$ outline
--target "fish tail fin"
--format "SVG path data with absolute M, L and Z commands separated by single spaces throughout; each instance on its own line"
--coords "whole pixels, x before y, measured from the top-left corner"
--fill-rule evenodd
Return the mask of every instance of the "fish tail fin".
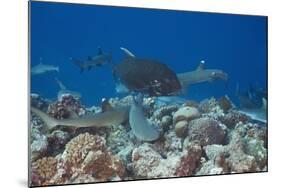
M 31 108 L 31 112 L 35 114 L 42 119 L 42 120 L 46 125 L 48 130 L 52 129 L 53 128 L 59 124 L 58 122 L 59 121 L 54 118 L 49 116 L 49 115 L 42 111 L 36 108 L 32 107 Z
M 188 91 L 188 84 L 183 84 L 182 82 L 181 86 L 181 90 L 180 93 L 185 96 L 187 95 Z

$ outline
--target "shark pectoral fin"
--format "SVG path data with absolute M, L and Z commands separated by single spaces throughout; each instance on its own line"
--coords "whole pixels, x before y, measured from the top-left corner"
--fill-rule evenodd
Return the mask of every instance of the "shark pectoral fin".
M 187 95 L 188 91 L 188 84 L 181 84 L 181 94 L 185 96 Z
M 197 68 L 195 69 L 198 71 L 204 70 L 205 68 L 205 61 L 204 60 L 200 61 L 200 62 Z
M 262 98 L 262 103 L 263 101 L 262 106 L 263 111 L 264 110 L 267 110 L 267 100 L 264 98 Z
M 135 58 L 135 55 L 127 49 L 123 47 L 120 47 L 120 48 L 127 56 L 127 58 Z

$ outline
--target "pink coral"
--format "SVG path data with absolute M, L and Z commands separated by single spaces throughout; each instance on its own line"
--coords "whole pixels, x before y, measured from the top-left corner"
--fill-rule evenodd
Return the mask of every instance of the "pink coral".
M 71 117 L 75 115 L 76 116 L 84 115 L 86 113 L 86 109 L 80 104 L 80 102 L 71 95 L 64 95 L 60 100 L 52 104 L 48 107 L 48 109 L 47 113 L 53 117 L 57 119 L 62 119 Z
M 189 176 L 194 175 L 195 171 L 199 164 L 201 158 L 202 152 L 201 146 L 197 144 L 191 144 L 187 150 L 188 151 L 184 151 L 184 155 L 181 157 L 179 166 L 176 170 L 175 175 L 178 176 Z

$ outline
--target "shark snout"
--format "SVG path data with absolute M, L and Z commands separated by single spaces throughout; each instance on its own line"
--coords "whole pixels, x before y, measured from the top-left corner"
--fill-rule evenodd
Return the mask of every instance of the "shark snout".
M 212 72 L 212 78 L 215 79 L 220 79 L 226 81 L 228 80 L 228 74 L 224 72 L 220 71 L 221 72 Z

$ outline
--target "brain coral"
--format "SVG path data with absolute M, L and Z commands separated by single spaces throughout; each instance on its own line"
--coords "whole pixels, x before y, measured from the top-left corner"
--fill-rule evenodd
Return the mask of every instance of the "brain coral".
M 190 121 L 188 129 L 188 134 L 191 141 L 199 141 L 202 147 L 203 146 L 214 144 L 222 144 L 224 140 L 225 136 L 225 132 L 224 131 L 219 125 L 218 121 L 215 120 L 211 118 L 205 117 L 203 118 L 201 118 Z

